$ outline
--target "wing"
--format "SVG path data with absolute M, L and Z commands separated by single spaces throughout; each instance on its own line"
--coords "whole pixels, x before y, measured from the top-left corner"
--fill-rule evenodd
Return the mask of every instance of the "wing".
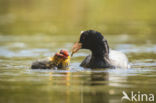
M 128 59 L 126 55 L 123 53 L 119 51 L 111 50 L 110 49 L 109 57 L 111 64 L 115 66 L 115 67 L 124 68 L 125 68 L 125 69 L 129 67 L 128 63 Z
M 32 63 L 31 68 L 34 69 L 50 69 L 50 64 L 49 60 L 38 60 L 40 61 L 36 61 Z
M 91 55 L 88 55 L 83 61 L 80 65 L 80 66 L 85 67 L 87 67 L 89 65 L 91 57 Z

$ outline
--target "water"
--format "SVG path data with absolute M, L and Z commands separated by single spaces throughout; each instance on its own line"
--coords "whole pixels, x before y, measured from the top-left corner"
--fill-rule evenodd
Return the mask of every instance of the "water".
M 110 47 L 114 49 L 119 50 L 123 52 L 128 56 L 130 61 L 131 67 L 130 69 L 96 69 L 98 70 L 85 69 L 79 66 L 84 57 L 88 55 L 89 51 L 85 50 L 81 50 L 76 54 L 72 57 L 71 61 L 70 70 L 31 70 L 30 67 L 32 61 L 50 56 L 62 48 L 66 49 L 70 51 L 72 44 L 77 40 L 77 36 L 51 35 L 39 35 L 32 35 L 30 38 L 30 35 L 6 35 L 8 36 L 2 35 L 0 37 L 0 62 L 1 66 L 0 71 L 0 99 L 1 103 L 28 103 L 26 102 L 32 103 L 36 102 L 39 103 L 44 102 L 49 103 L 54 102 L 59 103 L 63 102 L 68 103 L 93 103 L 97 102 L 104 103 L 117 103 L 121 101 L 122 91 L 126 91 L 128 94 L 132 91 L 136 92 L 140 91 L 142 93 L 151 93 L 155 94 L 156 86 L 155 88 L 156 82 L 155 78 L 156 76 L 156 58 L 155 56 L 156 52 L 156 48 L 155 41 L 138 42 L 136 38 L 132 39 L 134 36 L 124 35 L 104 35 L 109 41 Z M 126 37 L 123 42 L 121 37 Z M 114 40 L 113 38 L 119 38 Z
M 156 94 L 156 39 L 156 11 L 155 7 L 156 1 L 152 0 L 108 0 L 60 0 L 0 0 L 0 103 L 79 103 L 120 103 L 123 95 L 122 92 L 125 91 L 129 96 L 132 90 L 136 93 L 140 92 L 142 94 Z M 71 58 L 71 63 L 68 70 L 32 70 L 30 67 L 33 61 L 51 56 L 61 49 L 65 49 L 70 52 L 72 45 L 77 41 L 82 30 L 87 30 L 92 29 L 102 32 L 102 33 L 108 41 L 109 45 L 112 49 L 118 50 L 124 52 L 128 57 L 132 68 L 126 69 L 98 69 L 94 70 L 83 68 L 79 66 L 82 61 L 91 51 L 86 50 L 81 50 Z M 128 102 L 125 99 L 124 102 Z

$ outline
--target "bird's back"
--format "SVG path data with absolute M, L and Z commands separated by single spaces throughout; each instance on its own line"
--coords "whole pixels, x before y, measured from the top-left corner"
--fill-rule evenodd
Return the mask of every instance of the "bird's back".
M 119 51 L 111 50 L 110 49 L 109 57 L 111 64 L 115 66 L 117 68 L 129 68 L 128 60 L 127 56 L 123 53 Z
M 123 53 L 119 51 L 111 50 L 110 49 L 109 56 L 109 60 L 107 60 L 108 62 L 106 63 L 109 63 L 111 68 L 113 67 L 114 68 L 125 68 L 125 69 L 130 67 L 129 63 L 128 65 L 128 60 L 127 56 Z M 91 61 L 92 56 L 90 55 L 88 55 L 83 61 L 80 65 L 80 66 L 85 67 L 91 67 L 91 65 L 90 61 Z M 104 64 L 103 62 L 103 67 L 106 67 L 107 64 Z M 92 64 L 93 65 L 98 65 L 96 64 Z

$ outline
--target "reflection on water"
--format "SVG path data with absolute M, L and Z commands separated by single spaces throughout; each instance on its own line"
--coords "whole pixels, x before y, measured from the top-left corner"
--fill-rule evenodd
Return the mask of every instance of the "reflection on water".
M 156 94 L 156 57 L 155 59 L 156 51 L 156 44 L 155 35 L 156 31 L 155 26 L 156 17 L 155 0 L 131 0 L 76 0 L 0 0 L 0 78 L 0 103 L 55 103 L 121 103 L 122 92 L 130 93 L 131 91 L 145 93 L 151 93 Z M 94 29 L 103 33 L 109 44 L 112 49 L 116 49 L 125 53 L 128 57 L 132 66 L 130 69 L 98 69 L 92 70 L 88 68 L 83 68 L 79 66 L 81 62 L 90 52 L 87 50 L 81 50 L 71 58 L 71 64 L 68 70 L 31 70 L 30 66 L 33 61 L 47 57 L 52 55 L 61 49 L 71 50 L 73 43 L 78 40 L 80 32 L 81 30 Z
M 156 63 L 155 52 L 156 54 L 155 41 L 151 40 L 151 44 L 142 42 L 143 41 L 131 43 L 132 37 L 131 35 L 126 41 L 116 40 L 112 40 L 114 36 L 108 35 L 106 36 L 110 42 L 110 47 L 117 49 L 124 52 L 128 55 L 132 68 L 128 69 L 98 69 L 92 70 L 88 68 L 83 68 L 79 66 L 84 57 L 88 55 L 89 51 L 85 50 L 80 50 L 77 54 L 72 57 L 71 62 L 69 69 L 65 70 L 31 70 L 30 67 L 32 61 L 50 56 L 57 52 L 60 48 L 64 48 L 70 50 L 72 45 L 75 40 L 73 40 L 74 36 L 68 37 L 62 35 L 62 39 L 57 36 L 52 36 L 46 35 L 42 36 L 42 42 L 45 42 L 45 44 L 40 43 L 40 35 L 36 35 L 29 37 L 29 35 L 21 36 L 15 35 L 13 36 L 0 36 L 0 58 L 0 62 L 1 66 L 0 71 L 0 102 L 23 103 L 23 102 L 27 103 L 28 101 L 31 103 L 37 102 L 40 103 L 45 102 L 49 103 L 53 102 L 78 103 L 93 103 L 97 102 L 104 103 L 120 103 L 122 95 L 122 91 L 126 91 L 126 93 L 133 91 L 140 91 L 143 93 L 155 93 L 155 87 Z M 115 36 L 117 38 L 119 36 Z

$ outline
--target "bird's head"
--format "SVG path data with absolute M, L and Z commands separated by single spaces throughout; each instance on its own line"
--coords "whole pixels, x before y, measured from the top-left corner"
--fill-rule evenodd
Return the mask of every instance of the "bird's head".
M 68 55 L 68 51 L 64 50 L 60 50 L 59 52 L 54 55 L 54 58 L 60 59 L 64 59 L 64 60 L 68 58 L 69 54 Z
M 65 50 L 61 50 L 55 54 L 51 59 L 51 60 L 53 64 L 54 65 L 59 68 L 63 68 L 68 66 L 70 62 L 70 57 L 68 53 L 69 52 Z
M 100 45 L 103 45 L 104 38 L 102 34 L 99 32 L 92 30 L 88 30 L 86 31 L 82 31 L 80 37 L 79 41 L 75 43 L 73 47 L 72 48 L 72 55 L 78 51 L 80 49 L 86 49 L 95 50 L 96 47 Z

